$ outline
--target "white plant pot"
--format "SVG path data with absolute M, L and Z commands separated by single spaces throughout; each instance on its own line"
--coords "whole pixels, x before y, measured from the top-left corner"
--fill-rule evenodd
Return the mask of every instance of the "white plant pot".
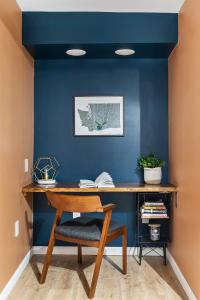
M 162 171 L 161 167 L 156 167 L 158 168 L 144 168 L 144 179 L 145 183 L 150 184 L 160 184 L 161 182 L 162 175 Z

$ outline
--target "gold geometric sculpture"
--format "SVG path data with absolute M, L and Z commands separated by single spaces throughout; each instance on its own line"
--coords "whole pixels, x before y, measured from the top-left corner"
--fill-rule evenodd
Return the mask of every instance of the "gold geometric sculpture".
M 33 179 L 34 181 L 43 180 L 55 180 L 56 176 L 57 176 L 60 165 L 59 164 L 55 157 L 39 157 L 35 163 L 33 167 Z

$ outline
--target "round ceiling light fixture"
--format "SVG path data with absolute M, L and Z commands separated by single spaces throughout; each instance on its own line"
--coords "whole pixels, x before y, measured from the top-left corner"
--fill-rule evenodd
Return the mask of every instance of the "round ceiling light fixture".
M 86 51 L 82 49 L 70 49 L 66 51 L 66 55 L 67 54 L 71 56 L 82 56 L 86 54 Z
M 136 52 L 132 49 L 126 48 L 128 49 L 119 49 L 115 51 L 115 54 L 122 56 L 129 56 L 134 54 Z

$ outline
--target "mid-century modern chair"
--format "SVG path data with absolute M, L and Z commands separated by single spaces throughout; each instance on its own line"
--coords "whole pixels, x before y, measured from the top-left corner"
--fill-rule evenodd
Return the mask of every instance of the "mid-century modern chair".
M 40 281 L 41 285 L 45 280 L 50 262 L 53 249 L 56 239 L 73 243 L 78 244 L 78 263 L 82 264 L 82 250 L 81 246 L 84 245 L 98 248 L 98 251 L 93 276 L 91 286 L 88 295 L 89 298 L 93 298 L 95 291 L 99 274 L 101 264 L 104 252 L 105 245 L 115 239 L 122 235 L 123 252 L 122 263 L 123 267 L 122 270 L 125 275 L 127 271 L 127 232 L 126 227 L 119 224 L 111 220 L 112 213 L 112 209 L 117 206 L 114 204 L 108 204 L 103 206 L 99 196 L 95 195 L 89 196 L 69 195 L 47 192 L 48 202 L 57 209 L 51 233 Z M 88 213 L 101 212 L 105 213 L 104 219 L 85 216 L 83 216 L 67 221 L 62 224 L 60 223 L 61 217 L 63 212 L 77 212 Z

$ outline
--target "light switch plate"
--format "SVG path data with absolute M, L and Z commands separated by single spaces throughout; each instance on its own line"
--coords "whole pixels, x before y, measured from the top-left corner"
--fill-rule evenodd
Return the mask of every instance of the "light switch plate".
M 24 172 L 27 173 L 28 173 L 29 169 L 29 162 L 28 158 L 25 158 L 24 161 Z
M 15 223 L 14 230 L 14 236 L 17 237 L 19 236 L 20 230 L 19 224 L 19 220 L 18 219 Z

